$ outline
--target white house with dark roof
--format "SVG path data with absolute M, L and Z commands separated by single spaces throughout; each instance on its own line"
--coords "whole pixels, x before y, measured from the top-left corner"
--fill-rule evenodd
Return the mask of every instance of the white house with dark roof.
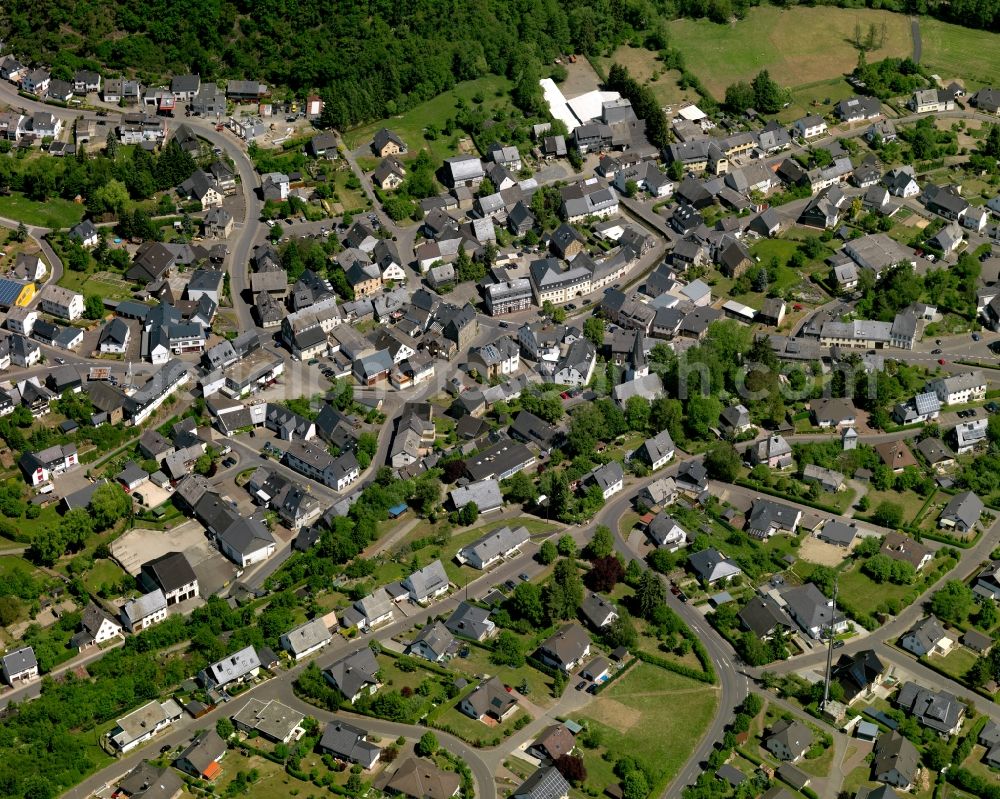
M 664 430 L 644 442 L 639 448 L 637 452 L 650 466 L 653 471 L 657 470 L 668 463 L 674 457 L 675 451 L 674 443 L 668 431 Z
M 297 661 L 320 650 L 332 641 L 332 637 L 323 618 L 315 618 L 281 635 L 279 643 L 284 650 L 290 654 L 293 659 Z
M 688 534 L 666 510 L 661 510 L 648 524 L 646 528 L 646 534 L 655 545 L 660 548 L 665 548 L 669 551 L 674 552 L 688 544 Z
M 505 526 L 492 531 L 463 548 L 456 555 L 456 560 L 463 565 L 467 563 L 476 569 L 485 570 L 501 560 L 520 554 L 520 547 L 529 541 L 530 535 L 525 527 L 510 528 Z
M 406 653 L 426 659 L 432 662 L 441 662 L 452 650 L 455 643 L 455 638 L 446 626 L 439 621 L 426 624 L 407 646 Z
M 323 671 L 323 675 L 327 682 L 353 704 L 364 694 L 374 694 L 381 685 L 378 678 L 379 666 L 370 648 L 364 646 L 336 661 Z
M 968 491 L 953 496 L 943 510 L 939 518 L 939 527 L 961 533 L 967 533 L 973 530 L 985 509 L 983 502 L 977 495 Z
M 166 619 L 167 613 L 167 602 L 163 591 L 158 588 L 137 598 L 127 601 L 122 608 L 121 616 L 123 624 L 129 632 L 137 633 Z
M 409 592 L 410 599 L 419 604 L 426 604 L 448 592 L 449 586 L 449 579 L 440 560 L 435 560 L 426 566 L 409 575 L 402 583 L 403 587 Z
M 939 620 L 933 616 L 927 616 L 919 621 L 904 634 L 900 641 L 900 645 L 906 650 L 919 657 L 923 657 L 938 654 L 944 656 L 950 652 L 955 643 L 955 639 L 945 629 Z
M 479 641 L 483 641 L 492 637 L 496 632 L 496 626 L 489 617 L 490 613 L 487 609 L 462 601 L 444 623 L 446 628 L 456 635 Z
M 820 639 L 825 632 L 829 631 L 836 635 L 846 631 L 848 627 L 848 620 L 839 610 L 835 612 L 832 599 L 826 598 L 812 582 L 785 590 L 781 596 L 785 603 L 785 609 L 805 633 L 814 639 Z
M 584 596 L 580 606 L 580 613 L 593 629 L 600 630 L 606 627 L 620 617 L 615 605 L 596 592 L 588 591 Z
M 538 650 L 539 656 L 543 662 L 561 669 L 565 672 L 570 672 L 584 661 L 591 651 L 591 640 L 589 635 L 582 626 L 574 622 L 564 626 L 542 643 Z
M 710 548 L 689 555 L 688 562 L 691 569 L 702 582 L 709 586 L 721 581 L 742 575 L 742 571 L 737 564 L 715 548 Z
M 4 654 L 0 662 L 0 672 L 5 682 L 12 686 L 20 685 L 38 677 L 39 670 L 37 661 L 32 646 L 26 646 Z

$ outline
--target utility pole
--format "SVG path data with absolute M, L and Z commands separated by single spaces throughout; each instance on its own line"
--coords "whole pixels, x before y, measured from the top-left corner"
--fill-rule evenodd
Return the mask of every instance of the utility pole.
M 835 639 L 834 632 L 834 627 L 836 619 L 837 606 L 838 581 L 835 577 L 835 580 L 832 603 L 832 613 L 828 630 L 828 645 L 824 687 L 824 694 L 821 708 L 824 712 L 829 701 L 829 690 L 831 677 L 833 653 Z

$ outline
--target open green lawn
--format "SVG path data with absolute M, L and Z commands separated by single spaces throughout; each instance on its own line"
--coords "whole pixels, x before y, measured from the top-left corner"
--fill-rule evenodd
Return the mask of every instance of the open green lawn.
M 346 164 L 334 174 L 334 184 L 338 199 L 344 210 L 352 212 L 367 208 L 369 201 L 363 190 L 359 187 L 348 187 L 348 182 L 354 184 L 352 172 Z
M 803 116 L 818 112 L 823 113 L 839 101 L 851 96 L 855 93 L 853 89 L 842 76 L 796 86 L 791 91 L 791 101 L 789 106 L 783 109 L 777 116 L 782 123 L 790 123 Z
M 303 783 L 286 774 L 282 766 L 256 754 L 245 757 L 237 750 L 230 750 L 221 763 L 223 769 L 222 774 L 213 786 L 218 795 L 225 795 L 225 790 L 240 772 L 258 771 L 259 779 L 252 784 L 248 792 L 244 794 L 252 799 L 285 799 L 298 789 L 310 787 L 308 783 Z M 252 743 L 258 746 L 262 743 L 262 739 L 257 739 Z
M 408 151 L 402 158 L 414 157 L 422 148 L 427 148 L 438 161 L 457 154 L 457 141 L 463 134 L 456 129 L 450 137 L 439 133 L 435 139 L 430 140 L 424 139 L 424 131 L 428 125 L 438 126 L 439 131 L 446 119 L 453 118 L 458 110 L 456 104 L 459 98 L 471 104 L 475 95 L 482 93 L 484 108 L 491 109 L 509 102 L 510 81 L 500 76 L 489 76 L 483 78 L 458 84 L 452 90 L 396 116 L 349 131 L 344 137 L 348 147 L 352 150 L 370 143 L 375 132 L 383 127 L 388 127 L 397 133 L 407 145 Z
M 626 674 L 601 693 L 583 712 L 577 721 L 586 722 L 601 733 L 602 745 L 607 747 L 615 758 L 630 756 L 640 760 L 659 776 L 661 785 L 673 776 L 689 756 L 714 714 L 718 699 L 717 689 L 644 663 L 638 663 Z
M 893 600 L 900 600 L 912 590 L 912 586 L 888 583 L 878 584 L 862 572 L 858 566 L 853 566 L 840 573 L 839 581 L 840 591 L 843 596 L 847 598 L 852 609 L 860 613 L 871 614 L 886 602 Z
M 28 225 L 50 228 L 68 228 L 80 222 L 86 209 L 83 205 L 59 198 L 51 198 L 43 202 L 29 200 L 19 193 L 15 192 L 8 195 L 0 195 L 0 217 L 21 221 Z
M 977 655 L 964 646 L 956 645 L 948 655 L 944 657 L 935 655 L 932 659 L 935 666 L 960 681 L 977 660 Z
M 528 712 L 520 706 L 500 724 L 487 724 L 481 721 L 471 718 L 458 710 L 455 705 L 446 710 L 437 717 L 437 722 L 441 725 L 448 727 L 452 733 L 474 745 L 493 746 L 496 739 L 502 740 L 506 731 L 513 732 L 515 723 Z
M 552 679 L 547 675 L 527 665 L 517 669 L 506 666 L 499 666 L 490 662 L 488 650 L 470 644 L 468 658 L 456 657 L 449 661 L 448 668 L 459 673 L 471 682 L 477 682 L 477 675 L 498 676 L 505 684 L 517 687 L 526 679 L 528 686 L 528 697 L 532 703 L 545 707 L 551 705 L 554 701 L 551 694 Z
M 118 275 L 104 271 L 92 272 L 77 272 L 65 269 L 58 285 L 88 295 L 95 294 L 107 299 L 123 300 L 132 298 L 134 286 Z
M 909 21 L 904 15 L 881 11 L 858 9 L 845 10 L 826 6 L 813 8 L 798 7 L 783 10 L 769 6 L 751 8 L 745 19 L 730 25 L 720 25 L 705 19 L 676 21 L 670 24 L 671 44 L 684 54 L 687 66 L 720 101 L 728 85 L 739 80 L 750 80 L 760 69 L 767 68 L 780 84 L 794 86 L 832 79 L 851 71 L 857 63 L 857 52 L 850 41 L 858 22 L 866 31 L 869 24 L 885 24 L 887 33 L 885 47 L 868 55 L 870 61 L 890 56 L 909 56 L 912 52 Z
M 83 580 L 85 585 L 89 591 L 96 594 L 104 583 L 118 583 L 125 575 L 124 570 L 113 561 L 109 559 L 100 559 L 95 562 L 93 567 L 84 575 Z
M 964 79 L 967 89 L 976 89 L 983 85 L 995 85 L 1000 83 L 1000 34 L 967 28 L 922 16 L 920 24 L 923 51 L 921 64 L 947 81 L 955 78 Z
M 665 70 L 657 52 L 624 44 L 609 57 L 597 57 L 596 61 L 606 74 L 613 63 L 624 65 L 636 80 L 649 85 L 656 99 L 661 106 L 676 105 L 686 101 L 697 102 L 698 94 L 692 89 L 681 89 L 678 85 L 680 73 L 674 70 Z

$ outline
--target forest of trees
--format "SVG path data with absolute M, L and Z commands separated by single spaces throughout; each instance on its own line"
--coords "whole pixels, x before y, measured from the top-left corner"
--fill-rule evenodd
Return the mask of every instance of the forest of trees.
M 535 101 L 539 68 L 563 52 L 599 54 L 627 41 L 643 42 L 651 35 L 658 39 L 656 50 L 667 47 L 662 22 L 677 17 L 706 17 L 721 24 L 742 16 L 760 0 L 562 0 L 525 0 L 519 3 L 491 0 L 469 3 L 422 0 L 406 3 L 372 0 L 368 3 L 340 4 L 332 14 L 329 4 L 314 0 L 291 2 L 203 2 L 75 0 L 14 1 L 1 11 L 9 51 L 53 66 L 53 77 L 66 79 L 78 67 L 125 71 L 151 82 L 171 73 L 199 72 L 203 79 L 256 78 L 278 89 L 278 96 L 320 90 L 327 104 L 324 122 L 341 128 L 398 113 L 450 89 L 456 82 L 498 73 L 515 81 L 515 102 L 523 108 Z M 967 26 L 994 30 L 1000 27 L 1000 4 L 979 0 L 868 0 L 867 5 L 906 13 L 925 13 Z M 837 6 L 866 6 L 863 0 L 841 0 Z M 797 0 L 773 0 L 779 6 L 795 5 Z

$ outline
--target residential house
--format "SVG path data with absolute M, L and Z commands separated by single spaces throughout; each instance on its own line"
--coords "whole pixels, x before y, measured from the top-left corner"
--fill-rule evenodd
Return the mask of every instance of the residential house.
M 381 756 L 381 750 L 379 746 L 367 740 L 367 732 L 340 719 L 328 723 L 318 744 L 318 750 L 324 754 L 328 754 L 341 761 L 358 764 L 367 769 L 373 768 Z
M 239 518 L 215 536 L 221 552 L 242 568 L 261 562 L 275 553 L 276 542 L 267 527 L 259 517 L 252 516 L 247 518 Z
M 19 465 L 27 481 L 34 487 L 48 482 L 53 478 L 79 465 L 77 448 L 73 443 L 63 445 L 54 445 L 46 449 L 34 453 L 26 451 L 19 460 Z
M 402 582 L 402 586 L 409 592 L 410 599 L 419 604 L 424 605 L 446 593 L 449 588 L 449 579 L 440 560 L 435 560 L 426 566 L 412 573 Z
M 456 556 L 456 560 L 463 565 L 467 563 L 477 569 L 484 570 L 498 562 L 520 554 L 520 547 L 529 541 L 529 534 L 526 528 L 520 527 L 513 529 L 505 526 L 491 531 L 475 541 L 459 550 Z
M 119 637 L 123 634 L 123 627 L 103 607 L 91 601 L 81 615 L 81 630 L 71 640 L 71 645 L 76 647 L 81 652 L 95 645 L 101 644 Z
M 528 752 L 538 758 L 554 762 L 564 755 L 571 754 L 575 746 L 575 740 L 573 734 L 565 724 L 560 723 L 551 725 L 542 731 L 528 750 Z
M 848 624 L 846 617 L 839 611 L 835 611 L 832 600 L 824 596 L 813 583 L 807 583 L 801 586 L 790 588 L 783 592 L 782 597 L 786 604 L 786 610 L 807 635 L 816 640 L 827 635 L 837 635 L 847 630 Z
M 736 563 L 724 555 L 717 549 L 710 548 L 689 555 L 688 564 L 699 580 L 704 584 L 709 586 L 741 575 L 742 571 Z
M 872 696 L 874 689 L 881 685 L 887 669 L 885 665 L 879 658 L 873 649 L 865 649 L 853 655 L 842 655 L 832 673 L 833 679 L 840 684 L 844 692 L 844 699 L 848 706 L 860 698 Z
M 261 667 L 261 663 L 254 646 L 248 646 L 208 666 L 199 673 L 199 679 L 204 686 L 222 688 L 235 683 L 242 683 L 257 676 Z
M 589 635 L 576 621 L 565 625 L 541 644 L 538 650 L 538 655 L 544 663 L 559 668 L 567 673 L 578 667 L 590 653 L 591 643 Z
M 148 741 L 172 723 L 180 719 L 183 711 L 174 700 L 170 699 L 164 702 L 151 701 L 125 716 L 117 720 L 116 725 L 107 732 L 107 740 L 115 750 L 123 754 Z M 175 790 L 179 790 L 179 784 Z
M 440 662 L 455 649 L 455 640 L 449 629 L 438 621 L 433 623 L 427 623 L 407 646 L 406 653 L 420 657 L 433 662 Z
M 0 660 L 0 675 L 7 684 L 16 687 L 39 677 L 39 668 L 32 646 L 27 646 L 5 653 Z
M 623 489 L 624 479 L 624 472 L 621 465 L 618 461 L 609 461 L 608 463 L 596 467 L 581 478 L 581 483 L 585 490 L 597 485 L 605 501 Z
M 788 533 L 794 535 L 802 519 L 802 511 L 789 505 L 784 505 L 769 499 L 758 498 L 754 500 L 751 510 L 746 522 L 746 530 L 753 538 L 768 539 L 776 533 Z
M 181 552 L 169 552 L 143 564 L 138 579 L 143 589 L 152 592 L 158 590 L 162 592 L 168 607 L 198 596 L 200 591 L 198 579 L 186 556 Z
M 478 606 L 462 601 L 444 623 L 446 628 L 455 635 L 482 642 L 492 637 L 496 632 L 496 626 L 489 618 L 489 611 Z
M 897 560 L 909 563 L 918 572 L 934 558 L 931 551 L 921 544 L 897 531 L 890 531 L 884 538 L 879 552 Z
M 674 443 L 668 431 L 664 430 L 645 441 L 635 453 L 649 464 L 650 468 L 654 471 L 665 465 L 674 457 L 675 449 Z
M 616 620 L 619 616 L 615 605 L 600 595 L 592 591 L 587 591 L 580 606 L 580 613 L 587 622 L 593 629 L 598 631 L 606 627 Z
M 754 596 L 739 612 L 738 616 L 744 628 L 753 633 L 762 640 L 768 640 L 776 634 L 789 631 L 793 627 L 793 622 L 783 608 L 774 598 L 767 594 Z
M 374 694 L 381 685 L 379 678 L 379 666 L 370 648 L 365 646 L 336 661 L 322 672 L 326 681 L 353 704 L 364 694 Z
M 920 768 L 920 756 L 915 746 L 896 730 L 881 733 L 876 740 L 874 747 L 874 758 L 872 762 L 872 776 L 875 780 L 907 791 L 918 783 Z
M 781 434 L 773 434 L 757 443 L 751 451 L 750 456 L 751 463 L 755 465 L 762 464 L 771 469 L 785 469 L 794 465 L 791 448 L 786 439 Z
M 555 767 L 549 766 L 539 768 L 513 792 L 512 799 L 567 799 L 570 791 L 570 785 Z
M 303 734 L 302 723 L 304 718 L 301 713 L 276 700 L 265 701 L 252 697 L 245 706 L 231 718 L 238 731 L 251 735 L 256 734 L 273 743 L 288 743 Z
M 383 128 L 376 132 L 373 138 L 372 147 L 373 152 L 379 157 L 383 158 L 394 155 L 406 153 L 407 149 L 406 145 L 400 137 L 394 132 L 386 128 Z
M 282 648 L 296 661 L 306 657 L 320 650 L 333 640 L 324 618 L 315 618 L 281 635 L 279 642 Z
M 882 462 L 896 473 L 901 473 L 906 467 L 916 466 L 917 462 L 905 441 L 901 439 L 896 441 L 887 442 L 874 447 Z
M 809 727 L 801 721 L 782 719 L 774 724 L 764 741 L 765 748 L 776 758 L 781 761 L 795 762 L 801 759 L 812 745 L 813 741 L 813 735 Z
M 951 431 L 950 437 L 954 440 L 956 454 L 961 455 L 970 453 L 978 447 L 984 446 L 987 442 L 988 419 L 978 419 L 973 421 L 961 422 Z
M 497 722 L 503 722 L 518 708 L 517 697 L 511 692 L 507 691 L 501 680 L 496 677 L 490 677 L 481 683 L 459 703 L 458 708 L 461 712 L 473 719 L 481 721 L 487 718 Z
M 125 628 L 132 633 L 138 633 L 164 620 L 167 615 L 167 604 L 165 596 L 162 590 L 156 589 L 135 599 L 129 600 L 122 606 L 121 618 Z
M 665 548 L 669 551 L 673 552 L 687 545 L 689 536 L 686 530 L 685 531 L 666 510 L 662 510 L 646 525 L 646 533 L 650 540 L 659 548 Z M 662 501 L 652 504 L 657 505 L 668 504 Z M 673 494 L 676 496 L 676 489 Z
M 910 714 L 922 725 L 937 732 L 939 736 L 946 738 L 958 734 L 966 708 L 956 697 L 949 693 L 931 691 L 912 682 L 905 682 L 895 699 L 895 704 L 905 712 Z
M 933 616 L 927 616 L 919 621 L 904 634 L 900 640 L 900 644 L 903 648 L 919 657 L 925 657 L 937 654 L 946 655 L 950 652 L 955 643 L 955 639 L 945 629 L 939 620 Z
M 952 530 L 963 534 L 971 532 L 979 521 L 985 507 L 981 499 L 972 492 L 967 491 L 953 496 L 942 511 L 938 519 L 939 527 Z
M 40 303 L 42 311 L 48 314 L 71 321 L 75 321 L 83 316 L 84 308 L 84 302 L 83 295 L 60 286 L 50 283 L 40 293 Z
M 208 729 L 197 734 L 179 756 L 174 760 L 174 764 L 177 768 L 196 779 L 212 782 L 220 775 L 222 770 L 221 761 L 228 750 L 227 742 L 222 739 L 214 729 Z

